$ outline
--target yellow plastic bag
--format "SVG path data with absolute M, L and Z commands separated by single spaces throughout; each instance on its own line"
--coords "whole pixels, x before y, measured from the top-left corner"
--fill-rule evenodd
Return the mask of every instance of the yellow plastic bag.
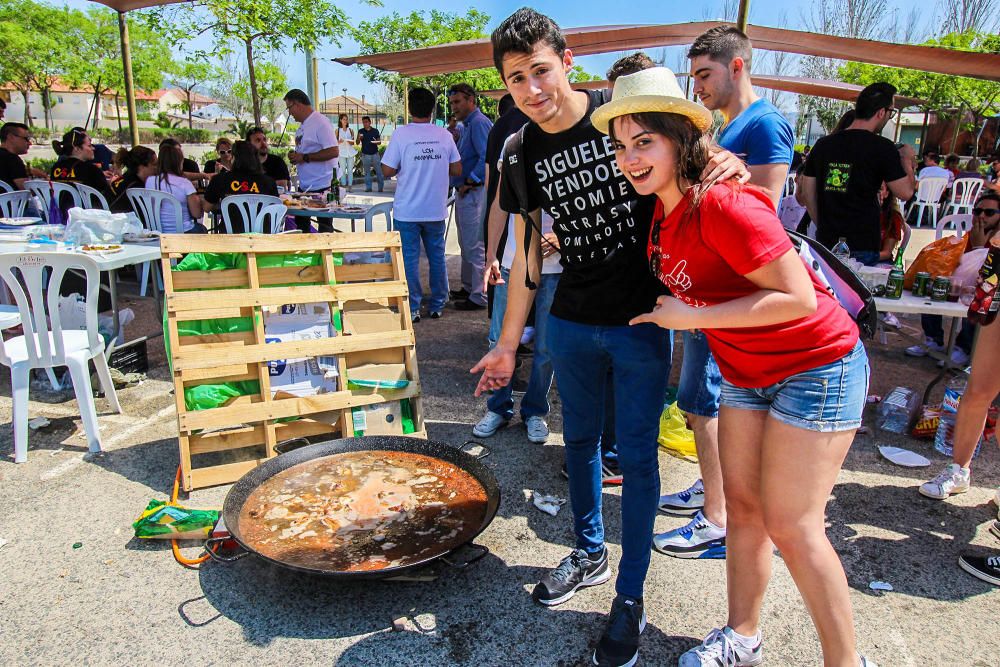
M 693 431 L 687 428 L 686 418 L 675 402 L 664 409 L 660 417 L 658 442 L 663 449 L 673 456 L 692 462 L 698 462 Z

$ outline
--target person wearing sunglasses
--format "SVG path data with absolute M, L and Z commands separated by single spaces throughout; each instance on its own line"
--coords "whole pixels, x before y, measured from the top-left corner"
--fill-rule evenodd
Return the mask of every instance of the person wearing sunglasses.
M 109 201 L 113 198 L 108 180 L 102 169 L 94 164 L 94 148 L 90 136 L 80 128 L 73 128 L 64 134 L 61 140 L 52 141 L 52 145 L 58 157 L 50 172 L 51 180 L 72 183 L 82 183 L 96 189 Z M 59 205 L 64 214 L 73 205 L 72 198 L 64 194 L 60 200 Z
M 972 227 L 969 233 L 966 252 L 985 247 L 1000 227 L 1000 194 L 987 192 L 979 198 L 973 209 Z M 938 315 L 921 315 L 921 323 L 925 338 L 924 343 L 906 348 L 905 355 L 913 357 L 922 357 L 927 355 L 929 350 L 941 353 L 945 352 L 943 318 Z M 955 339 L 955 346 L 951 354 L 951 362 L 958 366 L 964 366 L 969 363 L 975 335 L 976 327 L 966 319 Z M 941 499 L 946 498 L 949 494 L 936 487 L 931 489 L 930 482 L 921 487 L 923 494 L 933 498 Z M 943 366 L 943 362 L 938 363 Z
M 862 90 L 855 103 L 855 118 L 847 128 L 817 141 L 804 165 L 799 183 L 799 199 L 806 207 L 811 219 L 817 226 L 816 239 L 830 249 L 841 239 L 845 238 L 854 259 L 868 265 L 877 264 L 882 245 L 881 212 L 877 195 L 884 181 L 894 197 L 907 201 L 913 196 L 916 186 L 913 170 L 912 148 L 905 145 L 897 149 L 891 140 L 881 135 L 888 122 L 895 116 L 894 99 L 896 88 L 888 83 L 874 83 Z
M 30 178 L 48 178 L 47 174 L 39 170 L 27 167 L 20 156 L 26 155 L 33 141 L 29 127 L 21 123 L 11 122 L 0 127 L 0 180 L 19 190 L 24 190 L 24 182 Z
M 219 174 L 233 169 L 233 144 L 231 140 L 221 136 L 216 143 L 215 150 L 219 157 L 206 161 L 204 168 L 204 173 L 211 175 Z

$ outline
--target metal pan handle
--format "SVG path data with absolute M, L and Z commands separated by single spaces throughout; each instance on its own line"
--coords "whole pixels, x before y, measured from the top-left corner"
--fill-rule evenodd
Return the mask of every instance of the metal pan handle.
M 248 555 L 249 552 L 241 548 L 228 556 L 218 553 L 213 547 L 217 545 L 221 547 L 222 544 L 233 539 L 229 537 L 217 537 L 208 539 L 205 544 L 205 549 L 209 556 L 214 560 L 221 563 L 232 563 Z
M 488 547 L 472 543 L 474 544 L 465 545 L 470 549 L 474 549 L 477 553 L 463 562 L 455 562 L 451 560 L 446 556 L 441 557 L 441 560 L 448 565 L 456 569 L 463 569 L 485 557 L 490 551 Z
M 479 461 L 491 455 L 491 450 L 483 443 L 477 441 L 467 440 L 458 449 L 461 451 L 465 452 L 466 448 L 473 445 L 478 446 L 484 451 L 477 456 L 475 456 Z

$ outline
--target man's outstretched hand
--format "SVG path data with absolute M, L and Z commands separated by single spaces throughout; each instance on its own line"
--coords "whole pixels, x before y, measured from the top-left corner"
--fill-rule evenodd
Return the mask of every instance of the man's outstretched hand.
M 473 394 L 477 397 L 487 391 L 501 389 L 510 382 L 515 368 L 515 350 L 509 350 L 497 346 L 486 354 L 469 372 L 474 374 L 481 371 L 482 375 Z

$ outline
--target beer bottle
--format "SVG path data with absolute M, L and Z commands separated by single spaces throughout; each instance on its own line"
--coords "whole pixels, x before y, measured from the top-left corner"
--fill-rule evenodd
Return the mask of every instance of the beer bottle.
M 980 270 L 975 295 L 968 309 L 968 318 L 974 323 L 985 326 L 990 324 L 995 320 L 1000 309 L 1000 297 L 997 293 L 997 286 L 1000 281 L 1000 247 L 990 242 L 987 256 Z

